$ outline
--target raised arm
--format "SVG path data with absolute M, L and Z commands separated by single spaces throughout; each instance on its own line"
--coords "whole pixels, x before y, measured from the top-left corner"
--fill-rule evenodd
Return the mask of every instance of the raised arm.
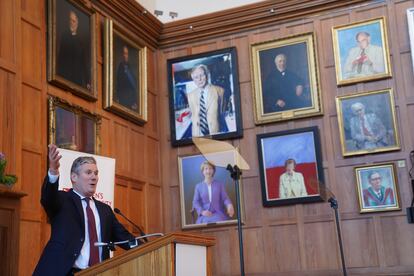
M 59 211 L 60 207 L 60 202 L 58 199 L 58 187 L 60 160 L 62 156 L 60 155 L 56 145 L 52 144 L 47 148 L 49 148 L 48 152 L 49 166 L 48 174 L 46 176 L 43 183 L 41 193 L 41 203 L 49 217 L 49 218 L 53 218 L 55 214 Z

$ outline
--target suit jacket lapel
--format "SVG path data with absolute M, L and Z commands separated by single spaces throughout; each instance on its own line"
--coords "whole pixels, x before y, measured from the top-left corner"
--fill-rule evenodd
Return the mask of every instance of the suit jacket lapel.
M 82 232 L 84 232 L 85 226 L 85 222 L 83 209 L 80 197 L 71 189 L 71 194 L 73 202 L 79 215 L 80 223 L 81 229 L 82 227 Z
M 217 93 L 214 93 L 212 88 L 211 85 L 208 85 L 205 90 L 207 91 L 205 92 L 209 94 L 208 97 L 208 103 L 206 100 L 206 110 L 209 110 L 210 107 L 213 102 L 217 102 L 217 95 L 218 97 Z

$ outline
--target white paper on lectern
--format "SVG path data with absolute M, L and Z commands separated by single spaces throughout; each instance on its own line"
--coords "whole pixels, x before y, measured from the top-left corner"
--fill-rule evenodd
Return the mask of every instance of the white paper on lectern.
M 198 137 L 193 137 L 192 139 L 194 143 L 199 150 L 205 158 L 216 166 L 226 168 L 228 164 L 232 165 L 232 166 L 236 165 L 242 170 L 249 170 L 250 168 L 248 164 L 244 159 L 239 153 L 237 149 L 227 142 Z
M 70 170 L 73 162 L 77 157 L 84 156 L 93 156 L 96 160 L 99 173 L 99 178 L 97 188 L 95 193 L 94 198 L 108 205 L 113 209 L 114 207 L 114 194 L 115 172 L 115 159 L 107 157 L 86 153 L 64 149 L 58 148 L 59 152 L 62 157 L 60 161 L 60 166 L 59 173 L 60 171 L 59 184 L 59 190 L 66 190 L 72 188 L 72 185 L 70 179 Z

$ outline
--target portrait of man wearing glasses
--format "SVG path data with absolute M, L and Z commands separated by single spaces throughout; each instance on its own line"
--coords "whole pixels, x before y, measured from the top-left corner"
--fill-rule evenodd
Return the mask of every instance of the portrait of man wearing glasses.
M 363 190 L 363 199 L 365 207 L 375 207 L 391 205 L 395 204 L 394 196 L 394 192 L 391 187 L 387 187 L 389 183 L 383 183 L 382 177 L 380 173 L 376 171 L 371 171 L 368 176 L 369 187 Z

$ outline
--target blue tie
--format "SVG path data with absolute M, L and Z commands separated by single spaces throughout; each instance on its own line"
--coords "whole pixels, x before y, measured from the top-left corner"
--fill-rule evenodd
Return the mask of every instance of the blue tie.
M 204 97 L 204 90 L 201 91 L 200 104 L 200 112 L 199 116 L 200 120 L 200 128 L 202 135 L 208 135 L 209 133 L 209 128 L 207 122 L 207 115 L 205 102 Z

